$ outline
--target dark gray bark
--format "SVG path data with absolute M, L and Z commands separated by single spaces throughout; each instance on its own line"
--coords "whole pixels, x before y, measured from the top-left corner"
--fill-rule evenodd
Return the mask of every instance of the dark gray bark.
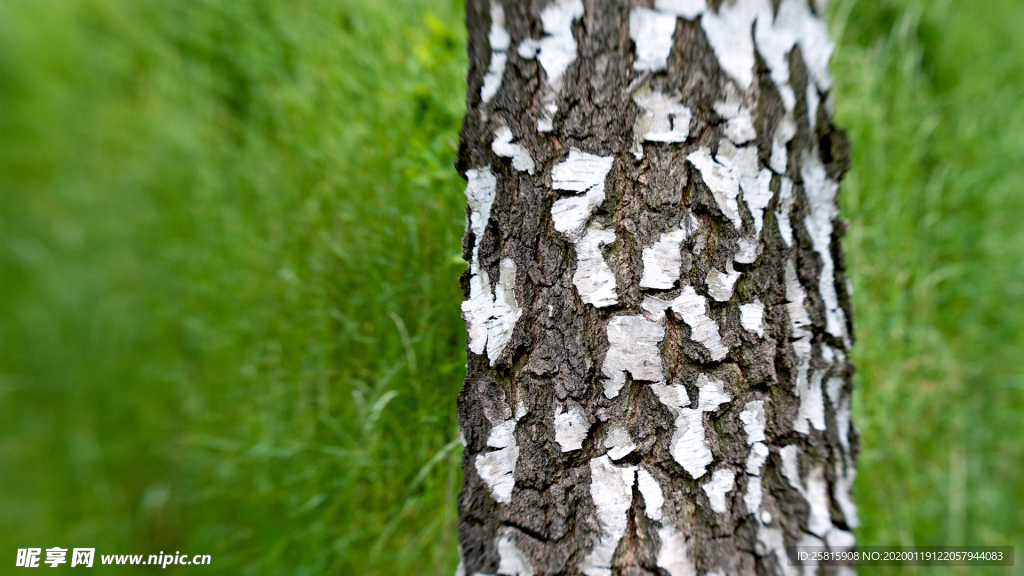
M 849 495 L 858 443 L 850 419 L 852 317 L 840 237 L 845 231 L 834 196 L 849 159 L 846 137 L 831 122 L 827 62 L 831 47 L 817 8 L 799 0 L 673 1 L 467 0 L 469 59 L 467 106 L 457 168 L 469 181 L 464 257 L 472 264 L 461 279 L 467 299 L 463 309 L 470 335 L 467 378 L 457 406 L 465 444 L 463 489 L 459 497 L 461 572 L 471 574 L 790 574 L 783 545 L 850 546 L 857 517 Z

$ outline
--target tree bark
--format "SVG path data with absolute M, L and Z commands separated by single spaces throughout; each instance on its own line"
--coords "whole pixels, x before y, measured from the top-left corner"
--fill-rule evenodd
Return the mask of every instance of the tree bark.
M 460 574 L 583 575 L 796 574 L 783 547 L 792 545 L 852 546 L 857 519 L 850 493 L 858 442 L 850 419 L 852 315 L 840 236 L 846 231 L 836 203 L 837 184 L 848 165 L 848 140 L 832 123 L 828 61 L 832 50 L 819 1 L 793 0 L 468 0 L 469 88 L 457 168 L 468 180 L 463 314 L 469 331 L 467 379 L 457 402 L 465 449 L 463 489 L 459 498 Z

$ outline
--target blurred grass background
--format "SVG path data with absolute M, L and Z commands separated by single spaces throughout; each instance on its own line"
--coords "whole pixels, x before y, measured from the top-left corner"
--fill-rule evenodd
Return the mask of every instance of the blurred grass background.
M 12 566 L 16 547 L 95 546 L 100 554 L 181 551 L 214 555 L 204 574 L 450 574 L 455 568 L 455 497 L 461 480 L 454 402 L 464 374 L 464 327 L 459 317 L 463 184 L 452 168 L 463 106 L 465 54 L 461 4 L 439 0 L 339 1 L 199 0 L 187 3 L 114 0 L 0 0 L 0 565 Z M 833 0 L 835 107 L 854 144 L 854 166 L 843 185 L 842 201 L 853 226 L 845 242 L 853 278 L 858 327 L 856 414 L 863 449 L 857 486 L 864 544 L 1024 544 L 1024 35 L 1024 6 L 1015 1 Z M 903 573 L 947 573 L 922 567 Z

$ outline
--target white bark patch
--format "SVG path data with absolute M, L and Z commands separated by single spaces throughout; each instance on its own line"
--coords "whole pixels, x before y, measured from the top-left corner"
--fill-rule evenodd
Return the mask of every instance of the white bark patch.
M 580 570 L 588 576 L 611 576 L 611 563 L 616 547 L 626 531 L 628 523 L 627 513 L 632 503 L 632 491 L 637 471 L 636 467 L 616 467 L 606 455 L 591 460 L 590 465 L 592 477 L 590 490 L 601 529 L 601 535 L 591 552 L 580 565 Z
M 820 352 L 822 358 L 826 363 L 831 364 L 835 361 L 835 352 L 830 346 L 822 344 Z
M 563 74 L 577 59 L 577 45 L 572 33 L 572 22 L 584 16 L 585 10 L 581 0 L 557 0 L 541 11 L 540 17 L 545 36 L 539 39 L 527 38 L 520 43 L 518 52 L 521 57 L 527 59 L 538 59 L 545 72 L 546 87 L 541 96 L 542 112 L 538 119 L 538 132 L 550 132 L 553 128 L 553 119 L 557 109 L 555 95 L 561 88 Z
M 521 42 L 518 51 L 520 56 L 527 59 L 537 58 L 545 71 L 547 84 L 555 87 L 559 86 L 561 77 L 568 68 L 577 59 L 577 45 L 572 33 L 572 22 L 584 15 L 585 11 L 582 0 L 558 0 L 542 10 L 540 16 L 545 36 L 540 39 L 527 38 Z
M 850 454 L 849 433 L 851 425 L 851 416 L 850 401 L 849 397 L 845 397 L 840 403 L 836 411 L 836 419 L 837 431 L 841 447 L 843 448 L 845 454 Z
M 654 142 L 679 143 L 686 141 L 689 135 L 689 127 L 692 116 L 690 108 L 682 104 L 679 98 L 643 89 L 634 96 L 634 101 L 644 110 L 644 114 L 638 120 L 638 125 L 643 129 L 638 131 L 642 136 L 643 140 Z
M 652 389 L 659 398 L 661 402 L 667 406 L 674 408 L 683 408 L 689 406 L 691 402 L 688 396 L 685 386 L 680 384 L 668 385 L 663 382 L 657 382 L 652 385 Z
M 706 284 L 709 295 L 717 301 L 725 302 L 731 299 L 734 287 L 742 273 L 731 270 L 731 262 L 725 273 L 718 271 L 715 267 L 711 270 L 706 278 Z
M 829 506 L 828 487 L 824 475 L 824 469 L 819 465 L 814 468 L 805 480 L 806 488 L 806 497 L 810 506 L 810 512 L 808 520 L 808 530 L 822 538 L 833 528 Z
M 794 429 L 801 433 L 808 434 L 807 421 L 817 430 L 825 430 L 826 426 L 824 407 L 824 400 L 822 392 L 822 383 L 823 371 L 817 371 L 809 378 L 798 378 L 803 371 L 798 368 L 797 394 L 800 398 L 797 419 L 794 425 Z
M 763 213 L 773 195 L 770 189 L 772 174 L 771 170 L 759 168 L 758 154 L 756 145 L 737 147 L 727 139 L 723 139 L 720 144 L 716 161 L 727 168 L 738 182 L 740 190 L 754 221 L 756 233 L 759 238 L 763 225 Z
M 682 408 L 677 405 L 665 403 L 676 414 L 675 429 L 670 447 L 673 457 L 695 480 L 706 474 L 706 468 L 713 460 L 713 455 L 707 445 L 703 420 L 703 413 L 714 411 L 721 405 L 730 401 L 730 396 L 724 392 L 724 383 L 713 380 L 702 374 L 698 378 L 698 405 L 697 409 Z M 659 398 L 666 401 L 659 392 Z M 682 400 L 676 394 L 676 401 Z
M 810 336 L 810 332 L 805 329 L 811 325 L 811 320 L 804 306 L 804 301 L 807 295 L 798 278 L 794 261 L 791 259 L 786 262 L 784 276 L 786 287 L 787 311 L 790 317 L 793 337 L 798 338 Z
M 491 26 L 489 31 L 488 40 L 492 51 L 506 51 L 510 46 L 511 40 L 505 28 L 505 17 L 502 5 L 497 2 L 490 2 L 490 8 Z
M 828 67 L 834 46 L 829 36 L 827 24 L 823 19 L 813 14 L 803 0 L 783 0 L 774 26 L 778 27 L 783 26 L 796 30 L 797 43 L 801 49 L 801 55 L 815 83 L 823 90 L 828 90 L 831 86 L 831 80 Z
M 811 85 L 816 84 L 823 90 L 828 90 L 831 84 L 828 72 L 828 63 L 833 49 L 824 20 L 814 15 L 805 0 L 782 0 L 774 18 L 768 17 L 758 18 L 755 33 L 757 49 L 769 70 L 771 78 L 779 90 L 786 110 L 791 112 L 795 105 L 795 96 L 789 84 L 790 72 L 787 56 L 794 46 L 799 44 L 802 58 L 807 65 L 811 76 Z
M 852 528 L 857 528 L 859 525 L 859 520 L 855 504 L 853 502 L 851 495 L 852 486 L 856 476 L 856 470 L 852 463 L 847 465 L 844 472 L 842 463 L 837 462 L 835 466 L 835 482 L 833 488 L 833 495 L 842 512 L 847 525 Z
M 488 70 L 484 77 L 481 89 L 481 100 L 486 103 L 495 95 L 500 88 L 507 59 L 506 52 L 510 45 L 510 38 L 505 28 L 505 20 L 502 6 L 496 2 L 491 2 L 490 7 L 491 26 L 489 31 L 488 38 L 492 53 Z
M 670 54 L 673 43 L 673 36 L 676 26 L 676 15 L 643 8 L 634 8 L 630 10 L 629 25 L 630 38 L 635 42 L 636 54 L 633 66 L 636 71 L 655 71 L 664 70 L 667 66 L 667 60 Z
M 655 9 L 673 13 L 683 17 L 689 20 L 694 20 L 707 10 L 706 0 L 655 0 Z
M 660 522 L 663 517 L 664 496 L 660 486 L 656 479 L 645 468 L 638 468 L 638 487 L 640 492 L 644 499 L 645 505 L 645 514 L 653 521 Z
M 499 503 L 505 504 L 509 503 L 514 484 L 514 472 L 519 453 L 518 446 L 513 445 L 508 447 L 483 454 L 477 455 L 475 461 L 475 466 L 478 473 L 490 489 L 493 498 Z
M 514 472 L 518 457 L 519 449 L 515 443 L 514 432 L 517 422 L 527 414 L 524 402 L 520 401 L 514 415 L 506 403 L 503 408 L 507 417 L 503 420 L 488 418 L 492 426 L 486 445 L 501 449 L 477 455 L 475 459 L 475 466 L 478 473 L 490 489 L 492 496 L 498 503 L 508 503 L 514 486 Z
M 768 169 L 762 169 L 757 172 L 757 177 L 745 179 L 741 182 L 744 196 L 744 200 L 753 218 L 756 233 L 759 237 L 763 227 L 763 219 L 764 211 L 768 205 L 773 195 L 770 189 L 770 184 L 772 177 L 772 172 Z
M 493 301 L 490 290 L 490 283 L 486 273 L 479 270 L 479 247 L 482 236 L 488 222 L 496 191 L 496 181 L 488 166 L 480 170 L 474 169 L 467 170 L 467 183 L 465 194 L 470 208 L 469 227 L 475 238 L 470 264 L 471 270 L 471 290 L 470 299 L 462 303 L 463 315 L 466 321 L 470 348 L 475 354 L 481 354 L 485 351 L 487 332 L 487 321 Z
M 826 535 L 826 542 L 831 550 L 836 551 L 850 551 L 856 544 L 856 540 L 854 535 L 847 531 L 835 528 Z
M 576 246 L 578 261 L 573 281 L 584 302 L 599 307 L 609 306 L 617 303 L 616 286 L 614 274 L 605 262 L 601 253 L 601 246 L 615 241 L 615 234 L 594 224 L 586 226 L 593 212 L 605 199 L 604 182 L 615 158 L 597 156 L 571 148 L 568 158 L 554 167 L 552 171 L 552 185 L 554 189 L 575 192 L 579 195 L 556 201 L 551 209 L 555 229 L 564 234 Z
M 809 388 L 809 376 L 811 349 L 811 338 L 809 334 L 805 332 L 798 339 L 792 343 L 797 361 L 797 373 L 795 391 L 798 397 L 804 395 L 804 391 Z M 798 415 L 793 425 L 795 430 L 804 434 L 808 434 L 809 430 L 806 417 L 806 412 L 798 409 Z M 794 336 L 798 332 L 794 328 Z
M 758 255 L 759 244 L 758 240 L 750 238 L 740 238 L 738 242 L 739 248 L 734 258 L 735 263 L 748 264 L 755 262 Z
M 642 258 L 644 266 L 644 270 L 640 284 L 641 288 L 666 289 L 672 288 L 679 279 L 682 262 L 680 250 L 683 242 L 699 229 L 700 222 L 689 212 L 681 221 L 678 228 L 662 234 L 655 244 L 643 250 Z
M 703 345 L 709 352 L 713 360 L 718 361 L 726 357 L 729 350 L 722 342 L 717 323 L 707 315 L 706 298 L 696 293 L 692 287 L 686 286 L 678 297 L 670 301 L 666 301 L 648 296 L 640 306 L 657 320 L 663 319 L 666 310 L 670 308 L 691 328 L 691 339 Z
M 717 14 L 709 10 L 704 13 L 701 23 L 709 42 L 723 70 L 745 91 L 752 85 L 755 59 L 752 32 L 753 24 L 758 17 L 765 14 L 770 18 L 771 4 L 766 0 L 738 0 L 734 2 L 723 2 Z
M 711 481 L 702 485 L 702 488 L 707 495 L 711 505 L 711 509 L 718 513 L 726 513 L 728 509 L 727 505 L 726 494 L 732 491 L 735 483 L 735 475 L 733 471 L 728 469 L 720 469 L 713 474 Z
M 493 299 L 490 289 L 489 277 L 485 271 L 477 271 L 476 256 L 470 268 L 476 273 L 470 278 L 470 298 L 462 303 L 461 308 L 465 320 L 467 324 L 468 340 L 468 345 L 471 351 L 477 354 L 483 354 L 486 348 L 487 338 L 487 325 L 493 305 Z M 477 252 L 476 246 L 473 254 Z
M 808 119 L 811 130 L 815 130 L 817 119 L 817 115 L 821 98 L 816 86 L 812 83 L 808 83 L 807 91 Z
M 598 187 L 603 193 L 603 186 L 605 177 L 610 169 L 614 160 L 613 156 L 603 157 L 586 153 L 572 147 L 568 158 L 556 165 L 552 171 L 553 188 L 577 192 L 586 192 Z
M 604 442 L 604 446 L 609 449 L 608 456 L 614 460 L 618 460 L 624 457 L 633 451 L 636 447 L 627 430 L 619 424 L 612 423 L 610 427 Z
M 747 440 L 751 445 L 751 449 L 747 459 L 745 468 L 748 475 L 747 491 L 744 496 L 744 501 L 748 514 L 757 514 L 762 501 L 762 488 L 760 476 L 761 470 L 769 454 L 769 448 L 763 443 L 765 439 L 764 432 L 766 424 L 763 405 L 763 401 L 755 401 L 746 404 L 745 409 L 740 416 L 748 436 Z
M 584 441 L 587 436 L 591 422 L 584 413 L 575 403 L 569 402 L 565 410 L 557 406 L 554 415 L 555 437 L 556 441 L 561 447 L 563 453 L 581 449 Z
M 784 106 L 787 111 L 792 111 L 795 105 L 795 96 L 789 84 L 790 74 L 787 56 L 797 42 L 797 31 L 793 26 L 795 13 L 793 9 L 804 2 L 800 0 L 794 1 L 784 0 L 781 4 L 776 18 L 759 18 L 755 30 L 755 38 L 757 49 L 769 70 L 771 78 L 781 94 Z
M 753 83 L 755 40 L 757 49 L 769 69 L 771 77 L 779 90 L 786 110 L 793 111 L 796 99 L 789 84 L 790 73 L 787 56 L 794 46 L 800 45 L 802 58 L 807 64 L 813 84 L 826 91 L 832 84 L 827 69 L 833 48 L 824 20 L 814 15 L 805 0 L 783 0 L 776 14 L 769 0 L 739 0 L 723 3 L 717 13 L 707 9 L 705 0 L 656 0 L 655 9 L 670 12 L 692 20 L 703 14 L 701 24 L 721 67 L 744 91 Z
M 470 286 L 470 298 L 462 303 L 463 316 L 467 323 L 470 350 L 480 355 L 486 350 L 492 367 L 511 338 L 516 324 L 522 313 L 515 298 L 516 267 L 513 260 L 504 257 L 499 264 L 499 280 L 492 294 L 488 273 L 479 267 L 479 244 L 487 225 L 496 190 L 496 180 L 488 167 L 480 170 L 473 169 L 467 170 L 468 181 L 465 194 L 470 207 L 470 219 L 469 226 L 476 239 L 472 254 Z
M 647 313 L 652 320 L 659 322 L 664 321 L 666 312 L 672 306 L 673 302 L 660 299 L 653 296 L 647 296 L 641 304 L 641 308 Z
M 759 525 L 757 535 L 757 542 L 755 546 L 756 553 L 762 556 L 774 555 L 779 568 L 779 572 L 786 576 L 798 576 L 799 572 L 796 567 L 790 566 L 790 561 L 786 553 L 783 534 L 780 529 Z
M 467 186 L 465 190 L 465 195 L 471 210 L 469 225 L 477 239 L 478 244 L 489 220 L 491 208 L 495 197 L 496 189 L 496 180 L 488 166 L 481 169 L 470 169 L 466 171 L 467 177 Z M 474 255 L 474 263 L 476 259 Z
M 724 390 L 724 383 L 718 380 L 710 379 L 705 373 L 698 376 L 697 384 L 699 388 L 698 406 L 701 410 L 708 411 L 714 411 L 720 406 L 731 401 L 731 397 Z
M 763 496 L 760 476 L 749 475 L 748 478 L 747 490 L 744 496 L 744 501 L 748 514 L 756 514 L 760 508 Z
M 793 181 L 786 177 L 782 177 L 781 182 L 778 207 L 776 214 L 779 230 L 781 236 L 788 247 L 792 247 L 793 243 L 793 233 L 789 214 L 793 206 L 794 201 L 792 193 L 793 189 Z
M 693 561 L 688 558 L 688 547 L 685 537 L 672 525 L 660 527 L 658 533 L 661 544 L 656 561 L 658 567 L 664 570 L 671 576 L 696 576 L 697 572 Z
M 557 104 L 553 95 L 546 93 L 542 96 L 542 106 L 541 113 L 538 118 L 537 125 L 537 130 L 542 133 L 547 132 L 551 132 L 553 129 L 554 116 L 557 112 Z
M 487 352 L 492 367 L 511 338 L 517 321 L 523 315 L 515 298 L 514 289 L 516 278 L 516 266 L 513 260 L 504 257 L 500 263 L 500 272 L 499 281 L 495 288 L 494 298 L 491 315 L 487 322 Z
M 658 345 L 664 337 L 665 331 L 663 326 L 642 316 L 616 316 L 609 322 L 607 333 L 610 346 L 602 366 L 602 372 L 607 378 L 604 392 L 607 398 L 615 398 L 626 381 L 625 373 L 628 371 L 634 380 L 657 382 L 663 380 L 661 359 Z
M 641 288 L 671 289 L 679 279 L 682 262 L 681 253 L 681 244 L 688 237 L 685 228 L 661 234 L 658 242 L 643 250 L 642 256 L 644 269 L 640 284 Z
M 459 561 L 455 572 L 453 576 L 465 576 L 465 562 L 464 553 L 462 549 L 461 544 L 457 544 L 457 553 Z
M 739 192 L 743 190 L 744 200 L 753 218 L 758 236 L 763 226 L 763 211 L 773 197 L 770 188 L 772 173 L 769 169 L 759 169 L 756 146 L 737 147 L 727 139 L 723 139 L 720 144 L 718 153 L 713 159 L 708 148 L 702 148 L 690 154 L 687 158 L 701 173 L 701 177 L 712 193 L 721 211 L 734 225 L 737 230 L 742 226 L 738 202 Z
M 706 472 L 706 468 L 713 460 L 713 456 L 705 441 L 705 430 L 703 424 L 703 410 L 684 408 L 679 410 L 675 423 L 676 428 L 671 443 L 671 452 L 675 460 L 695 479 L 702 477 Z
M 760 476 L 761 470 L 769 454 L 769 449 L 764 443 L 765 415 L 764 417 L 763 401 L 755 401 L 747 404 L 740 417 L 748 436 L 747 440 L 751 445 L 745 468 L 748 475 L 747 491 L 744 495 L 744 501 L 748 514 L 756 514 L 760 508 L 763 496 Z
M 507 60 L 507 54 L 503 51 L 497 52 L 492 52 L 492 54 L 489 68 L 483 79 L 483 84 L 481 88 L 481 99 L 486 104 L 497 92 L 500 88 Z
M 838 183 L 828 177 L 824 166 L 815 153 L 805 157 L 801 173 L 804 183 L 804 189 L 810 203 L 810 212 L 805 219 L 805 225 L 815 250 L 823 262 L 819 283 L 819 290 L 825 306 L 826 322 L 826 329 L 829 334 L 847 340 L 845 314 L 839 305 L 834 276 L 834 263 L 831 255 L 830 246 L 833 230 L 833 219 L 838 216 L 838 208 L 835 200 L 838 189 Z
M 728 120 L 725 131 L 725 136 L 736 145 L 740 145 L 750 143 L 756 136 L 756 132 L 749 111 L 743 108 L 740 114 L 735 117 Z
M 601 247 L 615 242 L 615 235 L 613 231 L 607 230 L 592 222 L 583 236 L 575 245 L 578 259 L 577 268 L 573 276 L 573 282 L 583 302 L 591 304 L 598 308 L 610 306 L 617 303 L 616 280 L 613 272 L 603 258 Z
M 761 442 L 757 442 L 751 446 L 751 450 L 746 463 L 746 471 L 748 474 L 758 476 L 769 454 L 769 450 L 767 446 Z
M 808 530 L 812 533 L 823 537 L 833 528 L 829 506 L 828 486 L 825 479 L 823 467 L 819 465 L 815 466 L 803 481 L 799 472 L 799 448 L 795 445 L 789 445 L 780 450 L 783 467 L 783 473 L 792 487 L 806 499 L 809 505 Z
M 835 417 L 838 437 L 844 457 L 848 459 L 850 452 L 849 434 L 851 427 L 851 397 L 844 392 L 844 381 L 840 378 L 834 377 L 829 379 L 826 385 L 826 391 L 831 403 L 835 409 Z M 846 361 L 845 355 L 837 351 L 842 363 Z M 831 350 L 827 346 L 823 350 Z
M 614 156 L 603 157 L 590 154 L 572 148 L 566 160 L 556 165 L 552 171 L 552 185 L 554 189 L 576 192 L 577 196 L 558 200 L 553 204 L 552 213 L 555 228 L 574 242 L 580 238 L 587 222 L 594 211 L 605 199 L 604 181 L 614 162 Z
M 716 103 L 714 107 L 715 111 L 726 120 L 725 137 L 738 146 L 748 143 L 756 138 L 756 132 L 750 110 L 741 104 L 734 90 L 730 90 L 726 101 Z
M 788 145 L 796 133 L 797 128 L 793 116 L 792 112 L 787 111 L 774 132 L 771 153 L 769 163 L 769 167 L 776 173 L 781 175 L 786 172 L 788 165 Z
M 516 545 L 511 537 L 510 530 L 506 530 L 506 534 L 498 540 L 497 547 L 499 559 L 498 573 L 504 576 L 534 576 L 533 569 L 525 555 Z
M 505 448 L 515 444 L 514 435 L 515 427 L 517 423 L 516 420 L 510 419 L 493 425 L 492 426 L 487 442 L 487 446 L 497 448 Z
M 804 491 L 799 472 L 799 447 L 795 445 L 789 445 L 780 449 L 780 458 L 782 462 L 782 470 L 790 485 L 803 495 Z
M 687 160 L 700 171 L 703 180 L 710 190 L 723 214 L 733 223 L 736 229 L 740 229 L 742 222 L 739 213 L 737 198 L 739 194 L 739 182 L 732 170 L 715 161 L 712 157 L 709 149 L 703 147 L 687 156 Z
M 764 311 L 764 306 L 760 301 L 754 300 L 756 302 L 740 305 L 740 320 L 743 328 L 758 335 L 758 337 L 764 337 L 764 331 L 763 321 Z
M 747 436 L 747 443 L 752 444 L 765 441 L 766 418 L 764 408 L 764 401 L 753 401 L 747 403 L 744 410 L 740 414 L 740 418 Z
M 492 144 L 492 149 L 498 156 L 510 158 L 515 169 L 519 171 L 525 171 L 532 175 L 535 169 L 535 165 L 533 160 L 529 153 L 523 146 L 513 143 L 513 136 L 510 128 L 506 126 L 502 126 L 495 131 L 495 138 Z
M 809 395 L 809 376 L 811 349 L 811 339 L 810 335 L 805 335 L 792 343 L 797 361 L 797 372 L 795 392 L 801 399 L 801 405 L 798 409 L 798 414 L 793 424 L 794 430 L 803 434 L 809 434 L 808 419 L 808 411 L 804 404 L 804 398 Z
M 634 141 L 631 150 L 637 159 L 642 158 L 643 152 L 641 141 L 682 143 L 689 138 L 689 127 L 692 116 L 690 108 L 682 104 L 679 98 L 652 91 L 645 86 L 635 94 L 633 98 L 641 110 L 634 124 Z

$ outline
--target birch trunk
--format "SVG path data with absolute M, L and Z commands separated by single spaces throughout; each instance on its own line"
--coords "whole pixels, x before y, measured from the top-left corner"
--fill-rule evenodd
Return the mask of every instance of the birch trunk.
M 858 443 L 850 419 L 852 316 L 840 237 L 845 231 L 836 200 L 839 180 L 848 165 L 848 140 L 831 122 L 830 44 L 820 2 L 765 0 L 468 0 L 469 90 L 457 168 L 468 180 L 463 314 L 468 328 L 468 374 L 457 404 L 464 442 L 464 484 L 459 499 L 460 574 L 561 575 L 803 574 L 785 561 L 787 545 L 852 546 L 857 519 L 850 492 Z

